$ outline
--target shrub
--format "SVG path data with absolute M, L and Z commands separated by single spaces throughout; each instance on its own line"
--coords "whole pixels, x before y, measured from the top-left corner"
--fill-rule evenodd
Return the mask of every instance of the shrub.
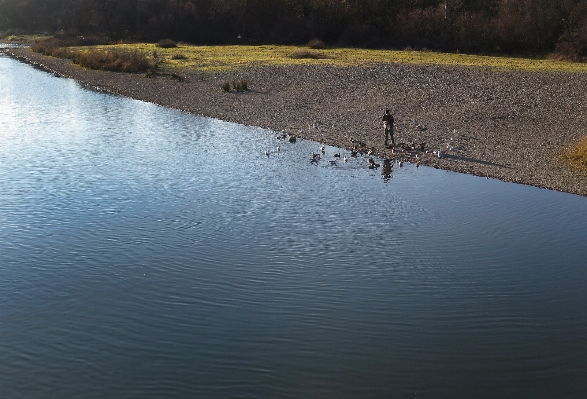
M 74 58 L 76 53 L 73 51 L 67 48 L 63 47 L 54 48 L 50 55 L 54 57 L 61 58 L 68 58 L 72 59 Z
M 580 28 L 572 32 L 567 32 L 562 35 L 556 45 L 554 53 L 549 56 L 549 58 L 560 60 L 576 62 L 583 62 L 587 61 L 587 23 L 584 23 Z
M 157 43 L 157 47 L 164 48 L 173 48 L 177 47 L 177 46 L 176 42 L 170 39 L 162 39 Z
M 57 38 L 52 38 L 37 40 L 32 47 L 33 51 L 45 54 L 47 52 L 51 53 L 52 49 L 60 47 L 83 46 L 89 46 L 109 44 L 112 42 L 108 39 L 103 37 L 91 36 L 81 36 L 77 37 Z
M 30 48 L 35 52 L 40 53 L 47 56 L 51 56 L 61 58 L 75 58 L 75 52 L 70 50 L 64 46 L 64 42 L 60 40 L 56 39 L 42 39 L 44 40 L 39 40 Z
M 325 45 L 320 39 L 314 38 L 307 43 L 307 46 L 312 49 L 321 49 L 325 48 Z
M 233 81 L 232 85 L 234 90 L 237 92 L 241 92 L 248 91 L 248 85 L 246 80 L 242 80 L 240 81 Z
M 60 43 L 55 39 L 45 39 L 41 40 L 37 40 L 31 47 L 32 51 L 46 55 L 51 55 L 56 48 L 60 47 Z
M 81 66 L 91 69 L 121 72 L 142 72 L 146 71 L 152 67 L 151 63 L 143 53 L 118 50 L 112 50 L 102 51 L 92 50 L 90 51 L 84 51 L 77 54 L 74 61 Z
M 224 93 L 225 92 L 231 92 L 231 86 L 233 90 L 237 92 L 244 92 L 248 91 L 248 82 L 245 80 L 235 80 L 231 82 L 224 82 L 222 86 L 221 87 Z
M 301 49 L 297 50 L 288 56 L 291 58 L 298 59 L 324 59 L 329 58 L 328 56 L 322 53 L 318 52 Z

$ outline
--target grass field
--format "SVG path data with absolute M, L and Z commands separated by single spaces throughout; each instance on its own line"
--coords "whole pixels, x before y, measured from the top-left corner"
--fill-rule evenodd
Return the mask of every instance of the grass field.
M 349 48 L 340 48 L 313 50 L 292 46 L 197 46 L 180 44 L 175 48 L 159 48 L 155 44 L 140 43 L 136 44 L 121 44 L 90 47 L 96 49 L 112 48 L 114 47 L 126 50 L 145 52 L 150 58 L 156 53 L 161 66 L 167 68 L 182 68 L 212 71 L 233 70 L 244 66 L 259 65 L 320 65 L 353 66 L 372 63 L 389 62 L 413 64 L 455 65 L 484 67 L 499 70 L 514 70 L 552 72 L 587 72 L 587 64 L 541 59 L 485 56 L 419 51 L 374 50 Z M 320 57 L 295 58 L 289 57 L 302 49 Z

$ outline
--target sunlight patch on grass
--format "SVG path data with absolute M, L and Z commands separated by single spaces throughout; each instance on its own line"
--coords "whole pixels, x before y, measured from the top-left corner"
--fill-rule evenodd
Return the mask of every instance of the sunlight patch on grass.
M 306 48 L 293 46 L 193 46 L 179 43 L 176 48 L 161 48 L 153 44 L 139 43 L 137 44 L 121 44 L 95 47 L 118 47 L 127 50 L 145 52 L 150 58 L 155 51 L 161 62 L 161 67 L 214 71 L 232 70 L 247 66 L 260 65 L 318 65 L 351 66 L 366 65 L 374 63 L 394 63 L 482 67 L 497 70 L 514 70 L 548 72 L 587 72 L 587 64 L 556 61 L 556 60 L 482 56 L 434 52 L 360 49 L 350 48 L 341 48 L 321 49 L 319 53 L 324 54 L 325 58 L 292 58 L 290 55 Z M 186 57 L 182 59 L 172 59 L 175 54 L 181 54 Z

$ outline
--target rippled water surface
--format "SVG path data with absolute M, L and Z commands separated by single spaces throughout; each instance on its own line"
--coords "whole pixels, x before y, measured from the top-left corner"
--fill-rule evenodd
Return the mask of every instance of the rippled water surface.
M 365 159 L 353 158 L 347 163 L 311 165 L 309 159 L 319 144 L 307 141 L 279 145 L 274 132 L 203 118 L 120 97 L 100 93 L 0 56 L 0 383 L 0 398 L 381 398 L 587 398 L 587 198 L 426 168 L 394 166 L 391 171 L 367 169 Z M 326 160 L 333 159 L 336 148 L 326 148 Z

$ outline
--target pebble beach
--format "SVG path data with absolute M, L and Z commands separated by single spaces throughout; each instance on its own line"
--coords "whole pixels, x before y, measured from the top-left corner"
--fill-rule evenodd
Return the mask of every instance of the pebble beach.
M 38 66 L 59 76 L 71 78 L 101 90 L 204 116 L 247 125 L 258 126 L 316 141 L 318 150 L 320 143 L 340 147 L 349 153 L 355 151 L 383 158 L 587 196 L 587 173 L 568 167 L 561 158 L 561 153 L 587 135 L 587 73 L 500 71 L 480 67 L 417 65 L 381 63 L 347 67 L 304 65 L 246 67 L 230 72 L 174 71 L 181 79 L 170 79 L 170 74 L 162 73 L 149 78 L 144 74 L 128 74 L 88 70 L 76 66 L 70 60 L 41 56 L 24 47 L 4 50 L 13 57 Z M 390 109 L 395 119 L 395 148 L 386 148 L 380 120 L 385 109 Z M 238 93 L 221 91 L 222 83 L 246 79 L 249 91 Z

